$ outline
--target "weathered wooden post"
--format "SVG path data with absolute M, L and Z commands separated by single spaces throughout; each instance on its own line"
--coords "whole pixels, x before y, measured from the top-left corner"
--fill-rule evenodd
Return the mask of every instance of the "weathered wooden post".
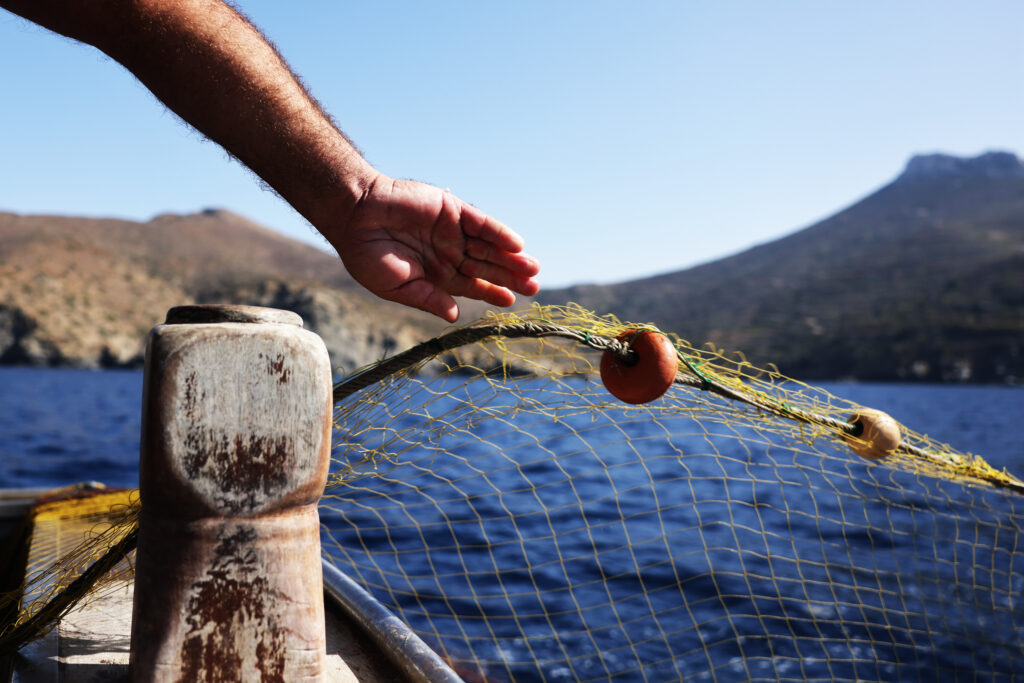
M 137 560 L 131 651 L 132 676 L 135 681 L 302 681 L 322 679 L 325 665 L 324 611 L 317 503 L 323 491 L 328 470 L 332 405 L 330 363 L 322 340 L 303 328 L 299 315 L 271 309 L 229 306 L 189 306 L 170 309 L 166 323 L 151 331 L 146 357 L 140 479 L 142 512 Z

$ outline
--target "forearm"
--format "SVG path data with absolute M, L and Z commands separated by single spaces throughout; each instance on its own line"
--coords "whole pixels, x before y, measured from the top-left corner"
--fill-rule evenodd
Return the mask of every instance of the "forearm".
M 344 222 L 376 174 L 312 99 L 275 50 L 249 22 L 219 0 L 54 0 L 0 0 L 1 6 L 64 35 L 97 47 L 125 66 L 169 108 L 244 163 L 322 231 Z
M 515 293 L 536 294 L 539 263 L 522 252 L 523 239 L 503 224 L 440 188 L 412 181 L 395 181 L 376 173 L 310 97 L 276 51 L 249 22 L 220 0 L 0 0 L 0 6 L 64 35 L 95 46 L 125 66 L 173 111 L 246 164 L 314 225 L 337 250 L 353 279 L 383 298 L 428 311 L 453 322 L 459 317 L 455 296 L 466 296 L 500 306 L 512 305 Z

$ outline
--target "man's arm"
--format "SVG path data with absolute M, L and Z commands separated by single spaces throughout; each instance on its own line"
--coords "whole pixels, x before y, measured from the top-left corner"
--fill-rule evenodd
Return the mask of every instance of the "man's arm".
M 248 166 L 316 227 L 336 249 L 353 277 L 378 296 L 422 309 L 454 322 L 459 312 L 452 296 L 465 296 L 501 306 L 511 305 L 515 293 L 536 294 L 538 263 L 522 252 L 522 239 L 503 224 L 437 187 L 409 181 L 396 181 L 374 170 L 313 100 L 276 51 L 242 15 L 218 0 L 2 0 L 0 6 L 61 34 L 95 46 L 125 66 L 169 108 Z

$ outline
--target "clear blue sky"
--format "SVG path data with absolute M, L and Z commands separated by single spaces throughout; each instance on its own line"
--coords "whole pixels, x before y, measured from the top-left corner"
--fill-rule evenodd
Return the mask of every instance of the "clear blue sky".
M 912 153 L 937 151 L 971 155 L 994 148 L 1024 153 L 1024 2 L 1014 2 L 599 2 L 281 2 L 277 0 L 239 0 L 238 5 L 263 29 L 371 162 L 387 174 L 424 180 L 449 188 L 523 233 L 530 252 L 542 260 L 545 287 L 582 282 L 613 282 L 693 265 L 781 236 L 827 215 L 892 179 Z M 98 53 L 46 32 L 0 10 L 0 210 L 148 218 L 156 214 L 223 206 L 290 235 L 323 245 L 305 222 L 214 145 L 191 133 L 123 70 Z

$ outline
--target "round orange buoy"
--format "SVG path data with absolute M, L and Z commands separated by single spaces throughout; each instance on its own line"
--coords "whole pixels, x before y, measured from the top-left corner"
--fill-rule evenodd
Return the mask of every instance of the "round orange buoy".
M 609 392 L 621 401 L 632 404 L 643 404 L 661 397 L 673 383 L 677 369 L 677 352 L 671 340 L 665 335 L 648 330 L 628 329 L 616 338 L 627 343 L 636 355 L 636 360 L 630 364 L 608 351 L 604 352 L 600 365 L 600 373 L 603 383 Z
M 887 456 L 898 448 L 901 442 L 901 435 L 899 427 L 895 420 L 884 412 L 870 409 L 865 409 L 851 416 L 848 421 L 859 428 L 859 434 L 844 436 L 846 442 L 855 453 L 868 459 L 877 460 Z

